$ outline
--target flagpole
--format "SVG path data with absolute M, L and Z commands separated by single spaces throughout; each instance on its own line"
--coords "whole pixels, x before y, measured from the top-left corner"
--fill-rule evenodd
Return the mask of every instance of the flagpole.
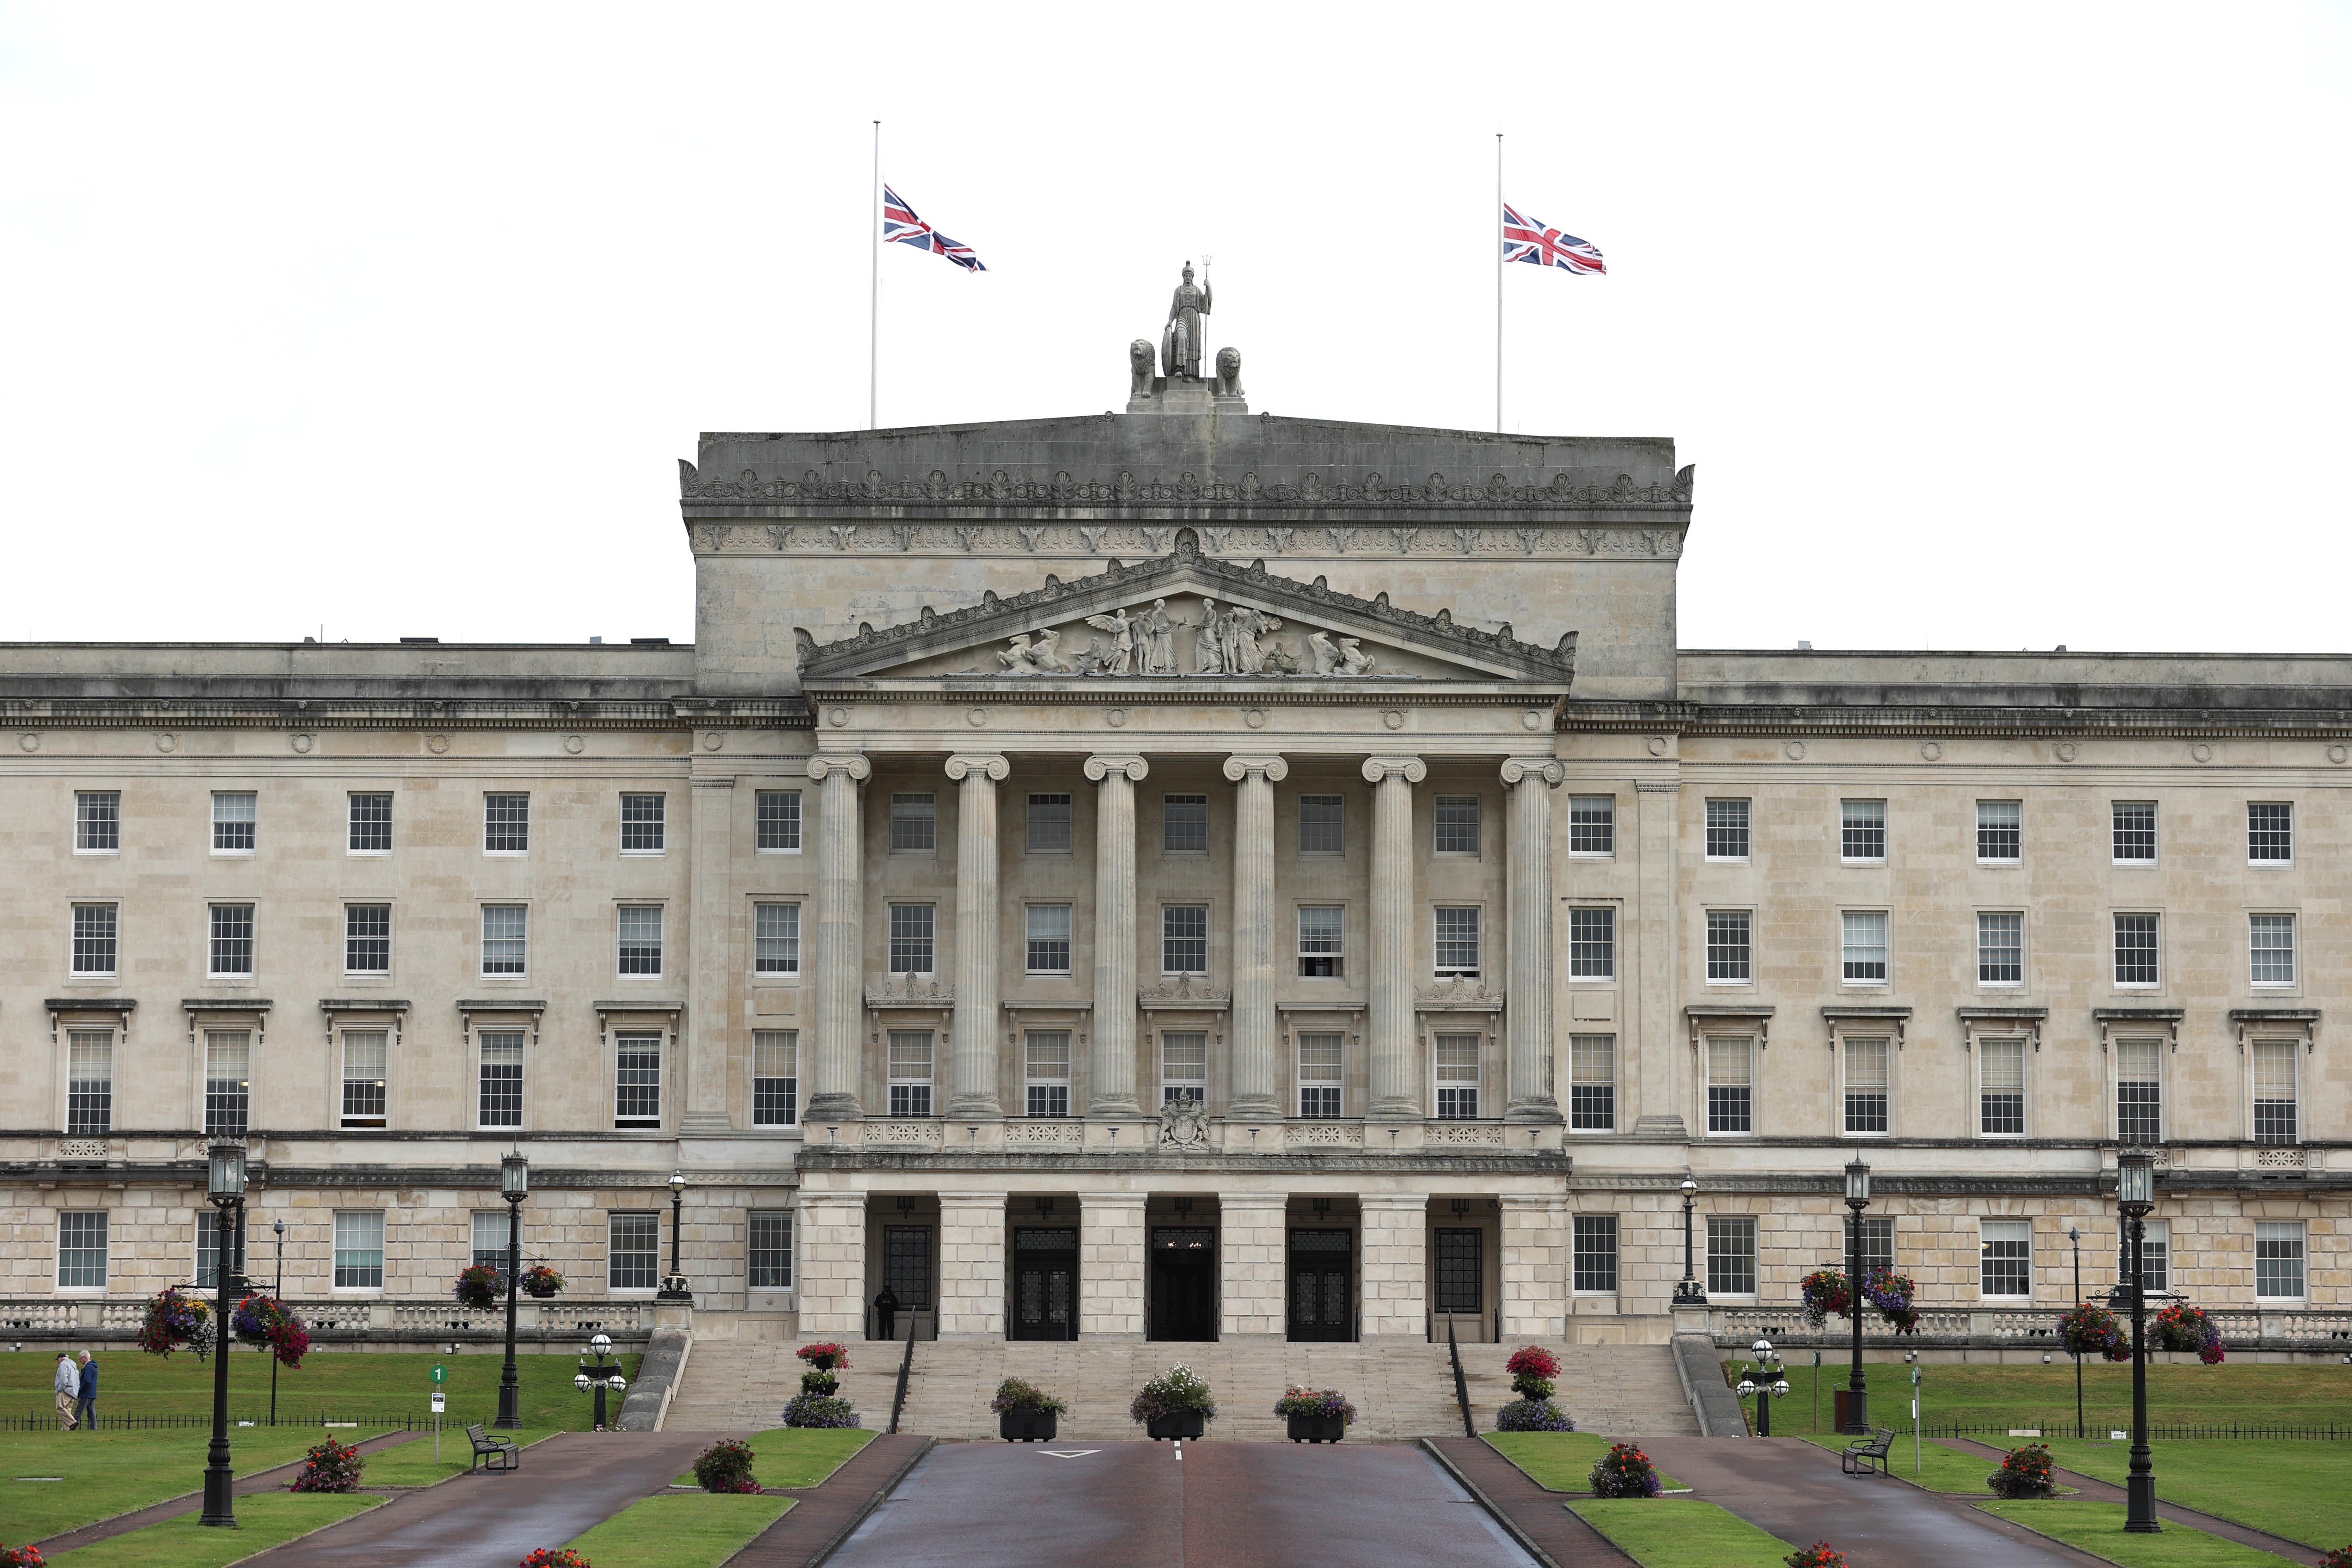
M 880 222 L 879 139 L 879 119 L 874 121 L 874 172 L 869 205 L 869 429 L 878 427 L 878 236 Z
M 1503 373 L 1504 327 L 1502 216 L 1503 195 L 1502 133 L 1496 132 L 1496 193 L 1495 216 L 1497 226 L 1494 254 L 1496 271 L 1496 434 L 1503 433 Z

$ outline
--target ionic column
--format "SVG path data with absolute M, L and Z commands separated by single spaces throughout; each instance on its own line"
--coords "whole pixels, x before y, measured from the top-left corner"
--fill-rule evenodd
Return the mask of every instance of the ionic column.
M 1098 784 L 1097 820 L 1093 1031 L 1089 1062 L 1092 1090 L 1087 1114 L 1096 1117 L 1132 1117 L 1141 1114 L 1136 1093 L 1137 1006 L 1137 889 L 1134 785 L 1147 776 L 1148 765 L 1140 756 L 1096 756 L 1085 761 L 1086 775 Z
M 1554 1005 L 1550 792 L 1565 776 L 1559 762 L 1542 757 L 1507 759 L 1500 776 L 1510 795 L 1507 871 L 1507 966 L 1506 1002 L 1507 1093 L 1506 1121 L 1555 1126 L 1561 1122 L 1555 1084 L 1553 1026 Z
M 1375 758 L 1362 763 L 1362 775 L 1374 785 L 1370 873 L 1369 1006 L 1369 1118 L 1391 1120 L 1419 1119 L 1423 1113 L 1414 1049 L 1414 979 L 1423 969 L 1414 960 L 1413 785 L 1424 780 L 1428 770 L 1419 758 Z
M 951 755 L 945 765 L 948 777 L 959 783 L 954 1005 L 946 1115 L 999 1119 L 997 1026 L 1000 954 L 996 784 L 1009 774 L 1009 763 L 1000 754 Z
M 818 916 L 814 968 L 813 1089 L 803 1120 L 812 1122 L 861 1119 L 860 1098 L 862 992 L 863 838 L 858 784 L 871 775 L 868 759 L 854 754 L 815 757 L 809 763 L 809 776 L 821 785 L 818 828 Z
M 1223 765 L 1224 775 L 1238 785 L 1233 883 L 1233 1084 L 1228 1117 L 1277 1119 L 1281 1116 L 1274 1000 L 1274 837 L 1273 785 L 1286 776 L 1288 767 L 1283 758 L 1229 756 Z

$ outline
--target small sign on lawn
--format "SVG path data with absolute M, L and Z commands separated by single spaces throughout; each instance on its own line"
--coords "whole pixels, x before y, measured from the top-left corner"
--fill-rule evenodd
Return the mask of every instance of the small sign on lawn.
M 2011 1428 L 2008 1430 L 2008 1436 L 2014 1437 L 2039 1437 L 2042 1435 L 2041 1428 Z
M 2129 1440 L 2128 1431 L 2110 1429 L 2110 1441 L 2122 1442 Z

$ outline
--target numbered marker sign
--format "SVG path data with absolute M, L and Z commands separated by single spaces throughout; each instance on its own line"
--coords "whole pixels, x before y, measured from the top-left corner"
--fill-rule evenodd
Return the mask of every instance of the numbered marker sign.
M 437 1415 L 446 1413 L 446 1394 L 439 1390 L 435 1390 L 431 1396 L 431 1413 Z
M 446 1365 L 437 1363 L 431 1368 L 431 1381 L 436 1384 L 445 1384 L 447 1376 Z

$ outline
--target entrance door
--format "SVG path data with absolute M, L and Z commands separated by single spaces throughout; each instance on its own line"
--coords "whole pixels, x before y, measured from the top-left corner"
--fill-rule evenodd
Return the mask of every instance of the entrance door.
M 929 1226 L 887 1225 L 883 1232 L 883 1280 L 897 1302 L 891 1338 L 905 1338 L 909 1332 L 909 1318 L 919 1320 L 912 1331 L 919 1335 L 934 1332 L 929 1317 L 932 1310 L 932 1231 Z M 879 1322 L 873 1322 L 871 1331 L 879 1333 Z
M 1352 1233 L 1348 1231 L 1293 1229 L 1289 1234 L 1290 1284 L 1289 1340 L 1300 1342 L 1346 1342 L 1354 1340 L 1352 1303 Z
M 1217 1338 L 1217 1290 L 1213 1229 L 1203 1226 L 1157 1226 L 1151 1231 L 1149 1338 L 1157 1341 L 1211 1342 Z
M 1076 1339 L 1077 1274 L 1077 1240 L 1076 1227 L 1035 1227 L 1015 1231 L 1013 1313 L 1010 1339 L 1062 1341 Z

